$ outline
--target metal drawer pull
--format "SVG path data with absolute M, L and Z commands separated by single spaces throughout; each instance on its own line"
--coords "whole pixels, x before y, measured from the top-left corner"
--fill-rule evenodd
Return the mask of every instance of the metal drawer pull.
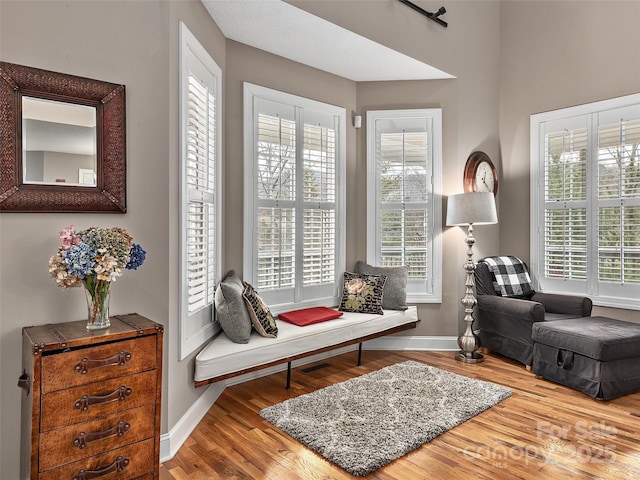
M 131 352 L 121 351 L 111 357 L 104 359 L 90 359 L 86 357 L 84 358 L 74 366 L 74 372 L 81 374 L 87 374 L 90 369 L 108 366 L 124 366 L 126 362 L 131 360 L 132 356 Z
M 99 396 L 94 396 L 84 395 L 74 403 L 74 408 L 83 411 L 88 411 L 89 406 L 107 403 L 116 400 L 123 401 L 132 394 L 132 388 L 123 385 L 110 394 Z
M 72 480 L 90 480 L 104 478 L 112 473 L 116 473 L 121 472 L 129 465 L 130 459 L 122 456 L 118 456 L 116 460 L 112 464 L 102 468 L 98 470 L 80 470 L 77 475 L 73 476 Z
M 130 428 L 130 424 L 122 420 L 115 425 L 105 430 L 98 432 L 93 432 L 89 433 L 81 432 L 73 442 L 73 446 L 80 449 L 86 448 L 87 444 L 96 441 L 108 438 L 115 436 L 120 437 L 124 435 Z

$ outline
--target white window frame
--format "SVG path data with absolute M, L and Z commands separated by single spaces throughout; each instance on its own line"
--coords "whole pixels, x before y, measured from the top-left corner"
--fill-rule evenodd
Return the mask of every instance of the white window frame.
M 215 285 L 220 277 L 221 269 L 221 201 L 221 154 L 222 150 L 221 138 L 222 71 L 205 49 L 188 29 L 184 23 L 180 22 L 179 30 L 180 42 L 179 60 L 180 64 L 179 86 L 180 130 L 180 296 L 180 324 L 179 359 L 183 360 L 214 335 L 220 327 L 214 321 L 214 299 L 210 292 L 215 291 Z M 214 169 L 214 189 L 212 202 L 215 216 L 214 234 L 213 271 L 207 275 L 207 295 L 203 307 L 190 314 L 188 310 L 189 304 L 188 272 L 189 268 L 187 237 L 189 194 L 187 182 L 187 137 L 189 62 L 198 62 L 213 78 L 213 89 L 215 98 L 214 115 L 214 158 L 210 160 Z
M 608 307 L 640 310 L 640 286 L 633 284 L 615 284 L 611 282 L 599 282 L 598 277 L 598 137 L 598 116 L 611 115 L 608 111 L 621 109 L 636 108 L 640 111 L 640 93 L 532 115 L 530 116 L 530 190 L 531 194 L 530 213 L 530 229 L 531 269 L 535 290 L 548 292 L 586 295 L 590 297 L 595 305 Z M 545 197 L 545 126 L 551 123 L 573 129 L 578 122 L 587 129 L 587 188 L 586 203 L 587 237 L 586 241 L 587 255 L 587 268 L 586 281 L 545 277 L 544 253 Z M 633 198 L 630 205 L 637 205 L 639 201 Z
M 255 138 L 257 126 L 257 115 L 254 105 L 261 99 L 277 102 L 296 109 L 296 116 L 303 124 L 305 108 L 311 114 L 318 112 L 329 114 L 337 119 L 336 137 L 336 178 L 335 193 L 336 229 L 335 282 L 329 287 L 325 286 L 314 291 L 302 286 L 302 277 L 297 275 L 292 299 L 290 293 L 273 290 L 264 292 L 258 291 L 274 314 L 289 310 L 323 305 L 328 306 L 338 306 L 341 297 L 346 253 L 346 202 L 346 112 L 344 108 L 248 83 L 244 83 L 244 212 L 243 279 L 257 288 L 257 217 L 256 213 L 258 209 L 256 152 L 257 142 Z M 296 265 L 302 265 L 302 255 L 300 244 L 296 244 Z M 296 207 L 296 213 L 303 210 L 302 194 L 299 193 Z M 297 145 L 302 145 L 302 129 L 298 129 L 298 138 Z M 297 231 L 300 231 L 302 218 L 297 214 Z M 299 190 L 302 182 L 297 182 Z M 296 239 L 302 239 L 301 235 L 297 235 Z
M 407 289 L 407 302 L 412 304 L 425 303 L 442 303 L 442 218 L 441 203 L 442 193 L 441 189 L 442 177 L 442 110 L 438 108 L 426 109 L 381 110 L 367 112 L 367 251 L 367 263 L 377 266 L 381 264 L 381 196 L 378 167 L 376 127 L 377 120 L 393 120 L 414 119 L 427 124 L 429 165 L 431 169 L 430 176 L 430 193 L 427 199 L 428 218 L 430 222 L 429 229 L 432 233 L 427 251 L 428 256 L 427 263 L 429 270 L 426 278 L 418 280 L 408 280 Z

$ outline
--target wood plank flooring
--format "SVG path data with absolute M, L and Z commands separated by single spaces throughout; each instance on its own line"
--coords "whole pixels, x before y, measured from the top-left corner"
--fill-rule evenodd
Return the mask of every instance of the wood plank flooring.
M 292 371 L 292 389 L 284 390 L 286 371 L 228 387 L 181 448 L 175 457 L 161 466 L 160 480 L 237 479 L 303 480 L 363 478 L 352 476 L 263 420 L 259 415 L 260 409 L 299 395 L 406 360 L 416 360 L 456 373 L 500 384 L 513 389 L 512 397 L 449 431 L 401 458 L 365 477 L 369 479 L 466 479 L 640 479 L 640 392 L 609 401 L 596 401 L 581 393 L 536 377 L 521 365 L 501 356 L 489 354 L 483 363 L 472 365 L 463 364 L 453 359 L 453 352 L 430 352 L 364 351 L 362 367 L 355 366 L 357 351 L 322 360 L 329 366 L 304 374 L 297 368 Z

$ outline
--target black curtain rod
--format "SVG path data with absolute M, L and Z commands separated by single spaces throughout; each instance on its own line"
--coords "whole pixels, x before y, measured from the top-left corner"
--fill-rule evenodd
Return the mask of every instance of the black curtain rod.
M 442 26 L 446 28 L 448 25 L 448 23 L 437 17 L 446 13 L 446 8 L 442 7 L 435 13 L 429 12 L 418 6 L 408 0 L 398 0 L 402 3 L 408 6 L 429 18 Z

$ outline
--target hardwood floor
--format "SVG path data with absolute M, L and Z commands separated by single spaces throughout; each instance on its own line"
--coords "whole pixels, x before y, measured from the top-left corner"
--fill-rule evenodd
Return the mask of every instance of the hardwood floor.
M 356 479 L 259 417 L 260 409 L 290 398 L 405 360 L 416 360 L 453 372 L 507 386 L 514 392 L 511 397 L 366 477 L 370 479 L 556 479 L 569 478 L 592 479 L 640 479 L 640 392 L 609 401 L 596 401 L 581 393 L 536 377 L 521 365 L 498 355 L 487 355 L 484 363 L 469 365 L 454 361 L 452 352 L 417 352 L 363 351 L 363 366 L 355 366 L 356 351 L 323 360 L 328 366 L 306 373 L 301 372 L 307 365 L 293 370 L 291 390 L 284 390 L 286 371 L 227 388 L 172 460 L 161 465 L 160 479 L 164 480 L 229 479 L 266 479 L 279 480 Z

